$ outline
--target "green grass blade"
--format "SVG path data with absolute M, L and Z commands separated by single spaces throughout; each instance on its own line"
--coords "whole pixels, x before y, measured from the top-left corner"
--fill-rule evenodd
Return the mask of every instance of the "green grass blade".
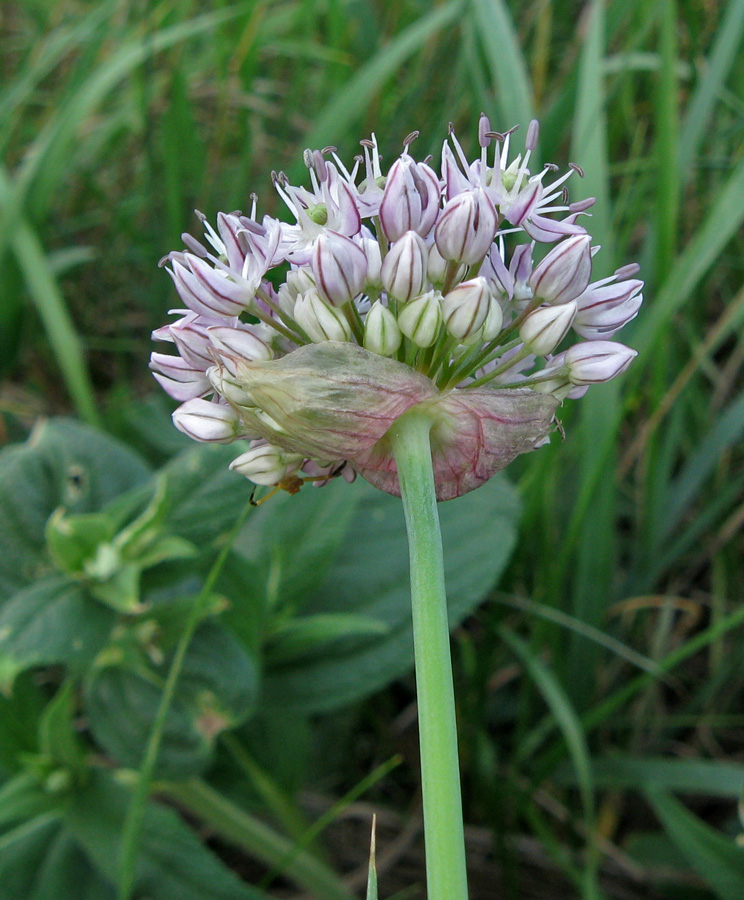
M 338 135 L 347 133 L 352 125 L 359 122 L 371 101 L 388 78 L 392 77 L 404 62 L 424 45 L 428 39 L 438 31 L 450 25 L 457 17 L 461 10 L 461 2 L 457 0 L 433 10 L 420 18 L 390 41 L 356 72 L 345 86 L 315 118 L 315 124 L 303 139 L 307 147 L 320 147 L 332 140 L 337 141 Z
M 109 92 L 147 58 L 160 51 L 211 29 L 237 15 L 241 11 L 231 8 L 196 17 L 192 20 L 162 30 L 150 36 L 147 41 L 136 39 L 124 44 L 115 54 L 102 63 L 67 101 L 54 118 L 47 123 L 28 150 L 4 202 L 0 217 L 0 258 L 7 245 L 33 183 L 39 177 L 44 177 L 46 193 L 50 196 L 64 176 L 69 158 L 69 148 L 77 129 Z
M 503 0 L 471 0 L 470 4 L 478 35 L 490 72 L 492 89 L 497 103 L 498 120 L 492 119 L 492 123 L 497 130 L 505 130 L 519 124 L 524 130 L 535 115 L 533 92 L 527 66 L 509 9 Z
M 35 233 L 25 220 L 20 219 L 16 224 L 12 240 L 12 247 L 38 314 L 43 324 L 49 341 L 73 403 L 81 418 L 93 425 L 100 425 L 101 421 L 92 385 L 87 370 L 84 351 L 67 308 L 64 298 L 47 257 Z M 0 203 L 4 200 L 9 190 L 9 183 L 5 171 L 0 167 Z
M 654 356 L 651 352 L 656 344 L 664 338 L 665 331 L 673 315 L 687 303 L 703 277 L 719 256 L 732 236 L 736 234 L 744 221 L 744 159 L 741 158 L 718 194 L 704 221 L 676 261 L 658 295 L 650 301 L 637 322 L 633 323 L 631 344 L 639 351 L 639 358 L 634 364 L 632 371 L 634 378 L 638 378 Z
M 712 889 L 720 900 L 740 900 L 744 895 L 744 848 L 737 846 L 733 839 L 715 831 L 690 812 L 673 797 L 658 791 L 648 791 L 647 797 L 668 834 L 690 864 Z
M 657 7 L 660 17 L 660 52 L 661 62 L 655 106 L 656 192 L 655 239 L 655 284 L 661 284 L 672 266 L 676 248 L 679 211 L 680 183 L 678 164 L 677 80 L 676 76 L 677 54 L 677 13 L 675 0 L 663 0 Z
M 521 638 L 504 626 L 498 629 L 498 634 L 524 666 L 552 714 L 555 721 L 563 736 L 576 773 L 583 809 L 589 844 L 586 868 L 585 898 L 599 897 L 599 889 L 596 881 L 597 865 L 596 847 L 593 841 L 595 826 L 594 786 L 589 754 L 581 722 L 568 697 L 553 673 Z
M 683 176 L 689 176 L 691 168 L 700 150 L 716 104 L 735 63 L 744 33 L 744 0 L 731 0 L 722 6 L 722 18 L 704 72 L 692 96 L 682 123 L 681 136 L 679 148 L 679 167 Z

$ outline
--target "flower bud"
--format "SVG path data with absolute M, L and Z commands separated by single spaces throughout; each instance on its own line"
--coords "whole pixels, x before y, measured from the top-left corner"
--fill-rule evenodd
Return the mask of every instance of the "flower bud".
M 171 397 L 180 403 L 199 397 L 211 392 L 211 387 L 203 369 L 194 365 L 182 357 L 154 352 L 151 355 L 149 366 L 158 382 Z
M 456 338 L 462 340 L 467 338 L 480 329 L 484 323 L 488 314 L 491 297 L 486 278 L 478 277 L 458 285 L 445 296 L 442 303 L 442 312 L 445 325 L 449 333 Z
M 365 282 L 365 287 L 379 290 L 382 287 L 381 274 L 382 261 L 380 248 L 377 240 L 370 238 L 362 238 L 361 242 L 367 261 L 367 272 Z
M 255 400 L 245 389 L 233 371 L 229 371 L 226 365 L 216 365 L 209 368 L 206 372 L 206 376 L 214 390 L 232 406 L 243 408 L 255 408 Z
M 382 284 L 388 292 L 397 299 L 405 302 L 422 293 L 425 285 L 428 252 L 423 238 L 414 231 L 408 231 L 392 245 L 382 264 L 381 275 Z
M 553 352 L 568 332 L 575 317 L 577 306 L 575 300 L 556 306 L 541 307 L 528 314 L 524 320 L 519 330 L 520 337 L 529 351 L 537 356 L 545 356 Z
M 428 279 L 434 284 L 441 285 L 445 282 L 448 262 L 440 253 L 435 242 L 430 245 L 428 252 L 427 269 Z M 459 264 L 452 283 L 458 283 L 464 275 L 467 267 Z
M 271 346 L 255 333 L 253 327 L 240 324 L 234 327 L 224 326 L 212 326 L 207 328 L 207 333 L 212 344 L 220 355 L 236 356 L 248 359 L 272 359 L 274 355 Z
M 435 229 L 435 241 L 440 254 L 444 259 L 472 265 L 481 262 L 489 250 L 495 236 L 498 225 L 498 216 L 490 199 L 482 189 L 477 187 L 457 195 L 446 204 Z
M 417 346 L 421 348 L 429 347 L 436 341 L 442 322 L 442 312 L 441 308 L 442 296 L 439 291 L 432 290 L 413 299 L 403 307 L 398 316 L 398 325 L 401 331 Z
M 311 266 L 317 289 L 325 299 L 335 306 L 341 306 L 356 296 L 362 289 L 367 272 L 367 258 L 362 248 L 350 238 L 327 230 L 318 237 L 314 245 Z
M 636 278 L 616 283 L 608 283 L 591 285 L 577 298 L 578 312 L 574 322 L 574 330 L 583 337 L 590 340 L 595 339 L 609 338 L 635 317 L 641 305 L 643 298 L 640 292 L 644 283 Z
M 366 316 L 364 331 L 364 347 L 371 352 L 388 357 L 396 353 L 401 344 L 402 338 L 401 332 L 395 317 L 391 311 L 378 300 L 371 307 Z
M 316 290 L 309 290 L 297 299 L 294 311 L 294 317 L 296 321 L 314 343 L 319 343 L 325 341 L 350 341 L 352 338 L 350 326 L 344 314 L 337 308 L 325 302 Z
M 550 304 L 559 304 L 568 302 L 576 298 L 587 288 L 591 275 L 591 237 L 585 234 L 568 237 L 556 245 L 536 267 L 529 280 L 529 284 L 535 296 Z
M 503 324 L 503 311 L 501 306 L 496 299 L 492 297 L 488 306 L 488 311 L 480 333 L 480 339 L 485 342 L 491 341 L 501 332 Z
M 425 237 L 435 224 L 439 211 L 440 186 L 438 178 L 430 167 L 422 163 L 416 163 L 406 152 L 394 162 L 389 171 L 379 211 L 380 224 L 385 235 L 389 241 L 397 241 L 406 231 L 413 230 Z
M 302 464 L 303 458 L 300 454 L 289 453 L 276 446 L 262 441 L 232 461 L 229 467 L 258 485 L 272 486 L 278 483 Z
M 564 361 L 570 381 L 575 385 L 586 385 L 607 382 L 627 369 L 638 352 L 619 343 L 608 341 L 588 341 L 571 346 L 565 353 Z
M 229 406 L 197 398 L 189 400 L 177 408 L 172 415 L 173 422 L 178 429 L 193 439 L 204 442 L 229 443 L 242 433 L 238 416 Z

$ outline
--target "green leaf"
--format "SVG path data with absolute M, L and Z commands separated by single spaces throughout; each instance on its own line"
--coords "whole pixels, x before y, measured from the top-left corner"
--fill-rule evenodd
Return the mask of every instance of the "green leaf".
M 23 772 L 4 783 L 0 791 L 0 830 L 27 820 L 31 820 L 51 812 L 57 804 L 56 798 L 43 790 L 37 777 L 27 772 Z
M 499 124 L 492 122 L 496 130 L 503 131 L 518 125 L 525 129 L 535 116 L 533 94 L 526 63 L 509 9 L 503 0 L 471 0 L 476 28 L 491 75 L 491 79 L 499 113 Z
M 6 690 L 10 688 L 17 674 L 33 666 L 64 663 L 77 669 L 89 664 L 107 641 L 114 623 L 114 614 L 89 598 L 81 586 L 62 576 L 53 576 L 21 591 L 0 610 L 0 687 Z
M 385 634 L 389 629 L 386 623 L 351 613 L 329 613 L 293 618 L 279 622 L 273 626 L 272 631 L 264 647 L 264 655 L 268 665 L 297 661 L 304 657 L 316 655 L 323 650 L 323 646 L 342 639 L 364 638 L 369 636 Z
M 266 585 L 266 599 L 268 607 L 304 609 L 308 598 L 321 584 L 342 541 L 346 535 L 361 496 L 360 492 L 340 479 L 320 489 L 308 486 L 295 496 L 283 493 L 254 512 L 234 544 L 234 550 L 258 568 Z
M 84 757 L 84 750 L 73 723 L 76 706 L 75 688 L 73 680 L 68 680 L 59 690 L 47 706 L 39 721 L 39 750 L 57 765 L 74 769 L 80 768 Z
M 407 542 L 401 502 L 365 484 L 338 487 L 359 493 L 356 516 L 324 583 L 303 604 L 305 614 L 353 613 L 386 624 L 386 634 L 355 639 L 351 647 L 341 641 L 299 661 L 267 668 L 264 696 L 264 708 L 301 710 L 307 713 L 337 708 L 375 691 L 410 669 L 413 663 Z M 439 506 L 443 538 L 451 628 L 458 624 L 493 587 L 513 548 L 519 507 L 516 493 L 506 480 L 497 476 L 477 491 Z
M 10 773 L 19 769 L 23 755 L 37 752 L 37 724 L 44 708 L 45 699 L 38 686 L 29 675 L 20 675 L 15 680 L 12 693 L 8 696 L 0 694 L 0 766 Z
M 262 892 L 243 883 L 212 854 L 173 811 L 150 802 L 146 810 L 141 848 L 135 879 L 135 896 L 146 897 L 150 900 L 269 900 Z M 89 785 L 75 796 L 65 817 L 67 825 L 83 847 L 88 857 L 102 875 L 111 882 L 116 881 L 120 838 L 128 803 L 128 793 L 106 773 L 94 773 Z
M 45 529 L 48 518 L 59 506 L 71 513 L 79 514 L 99 511 L 104 505 L 125 491 L 145 483 L 149 476 L 148 468 L 142 460 L 119 442 L 98 431 L 70 420 L 59 419 L 43 422 L 35 428 L 26 444 L 8 447 L 0 452 L 0 545 L 4 548 L 0 563 L 0 603 L 53 570 L 45 546 Z
M 160 778 L 184 778 L 202 771 L 210 760 L 216 737 L 220 732 L 245 720 L 254 709 L 258 690 L 257 664 L 240 643 L 218 624 L 207 622 L 197 631 L 185 657 L 184 666 L 166 722 L 156 773 Z M 138 768 L 160 701 L 162 683 L 170 663 L 167 658 L 157 670 L 135 670 L 122 666 L 108 666 L 96 672 L 86 686 L 85 705 L 92 733 L 97 741 L 123 766 Z
M 671 796 L 655 790 L 649 790 L 647 797 L 671 839 L 677 846 L 691 865 L 721 900 L 740 900 L 744 895 L 744 848 L 736 844 L 733 838 L 728 837 L 709 827 Z
M 598 787 L 621 788 L 641 790 L 655 788 L 662 790 L 733 799 L 738 799 L 744 790 L 744 765 L 720 760 L 675 759 L 656 757 L 628 757 L 619 755 L 592 760 L 592 770 L 595 783 Z M 561 783 L 574 783 L 575 775 L 567 769 L 563 769 L 555 773 L 555 779 Z

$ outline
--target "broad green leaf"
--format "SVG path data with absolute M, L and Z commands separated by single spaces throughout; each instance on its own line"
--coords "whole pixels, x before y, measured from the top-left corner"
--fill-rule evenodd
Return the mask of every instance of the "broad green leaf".
M 37 876 L 42 868 L 49 849 L 61 832 L 58 813 L 43 813 L 0 835 L 0 888 L 2 900 L 30 900 L 34 895 L 37 883 Z M 81 885 L 83 882 L 85 869 L 81 868 Z
M 264 654 L 268 665 L 284 663 L 315 655 L 322 651 L 323 646 L 339 640 L 361 638 L 376 635 L 385 634 L 389 627 L 383 622 L 349 613 L 321 614 L 296 617 L 275 624 L 264 646 Z
M 211 853 L 175 812 L 150 802 L 146 810 L 142 841 L 135 879 L 135 896 L 157 900 L 269 900 L 262 892 L 244 883 Z M 115 882 L 117 877 L 120 836 L 128 804 L 128 793 L 105 772 L 94 773 L 89 785 L 75 795 L 65 816 L 66 823 L 84 849 L 91 862 L 108 881 Z
M 294 497 L 283 493 L 253 512 L 234 545 L 235 552 L 258 568 L 266 585 L 268 607 L 280 609 L 297 608 L 303 611 L 308 598 L 321 583 L 348 530 L 361 496 L 357 488 L 339 480 L 320 489 L 307 485 Z
M 114 623 L 114 614 L 87 596 L 82 586 L 62 576 L 51 576 L 17 593 L 0 611 L 0 685 L 8 689 L 18 673 L 34 666 L 62 663 L 77 668 L 89 664 L 107 641 Z
M 67 680 L 47 706 L 39 721 L 39 750 L 57 765 L 72 768 L 80 768 L 84 756 L 84 749 L 73 723 L 76 707 L 75 688 L 72 680 Z
M 744 895 L 744 848 L 738 845 L 735 840 L 716 831 L 702 821 L 671 796 L 656 790 L 648 790 L 647 797 L 669 836 L 701 878 L 710 886 L 720 900 L 740 900 Z
M 0 603 L 7 600 L 17 591 L 53 571 L 45 546 L 45 527 L 50 515 L 60 506 L 72 513 L 95 512 L 123 492 L 145 483 L 149 476 L 148 467 L 140 458 L 119 442 L 98 431 L 70 420 L 59 419 L 41 422 L 25 444 L 8 447 L 0 452 L 0 546 L 4 547 L 0 561 Z
M 94 900 L 114 900 L 115 892 L 113 885 L 104 878 L 91 864 L 77 840 L 67 829 L 61 827 L 48 845 L 43 859 L 34 871 L 33 889 L 22 900 Z
M 20 823 L 32 820 L 52 812 L 57 805 L 56 798 L 44 790 L 36 776 L 26 772 L 22 772 L 5 782 L 0 789 L 0 834 L 11 826 L 16 826 Z
M 349 646 L 344 643 L 324 647 L 316 656 L 295 663 L 267 668 L 264 698 L 264 707 L 312 712 L 337 708 L 381 688 L 410 669 L 413 662 L 407 540 L 401 502 L 364 484 L 338 487 L 359 492 L 359 502 L 352 525 L 324 582 L 303 605 L 304 614 L 353 613 L 385 624 L 389 630 L 383 635 L 358 638 Z M 496 477 L 477 491 L 439 506 L 443 539 L 451 628 L 456 626 L 484 598 L 507 562 L 514 543 L 519 508 L 516 493 L 504 478 Z
M 245 720 L 252 712 L 257 699 L 258 683 L 257 664 L 240 643 L 218 624 L 209 621 L 200 627 L 189 647 L 166 722 L 156 773 L 161 778 L 184 778 L 203 770 L 210 760 L 216 737 L 220 732 Z M 91 730 L 96 740 L 123 766 L 135 768 L 139 766 L 159 706 L 164 678 L 170 664 L 169 658 L 156 670 L 138 671 L 122 666 L 108 666 L 96 672 L 86 686 L 85 705 Z
M 8 695 L 0 693 L 0 769 L 5 769 L 9 773 L 19 770 L 22 755 L 37 752 L 37 723 L 44 709 L 45 698 L 41 690 L 29 674 L 18 675 L 15 681 L 12 692 Z

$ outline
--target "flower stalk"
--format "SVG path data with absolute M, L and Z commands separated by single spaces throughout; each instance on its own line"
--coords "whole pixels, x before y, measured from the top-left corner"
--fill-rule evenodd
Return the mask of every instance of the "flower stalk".
M 432 419 L 415 409 L 397 420 L 389 434 L 397 467 L 409 542 L 412 612 L 420 742 L 428 900 L 467 900 L 467 883 L 455 708 L 444 575 L 442 543 L 436 501 L 430 442 Z

